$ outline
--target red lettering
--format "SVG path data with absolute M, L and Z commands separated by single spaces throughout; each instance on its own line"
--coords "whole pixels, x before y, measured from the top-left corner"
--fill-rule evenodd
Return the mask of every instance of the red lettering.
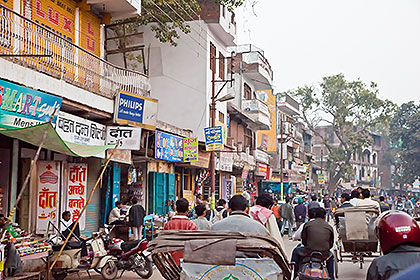
M 93 30 L 92 29 L 91 24 L 89 21 L 87 24 L 87 30 L 88 34 L 92 35 L 90 36 L 95 36 L 95 34 Z
M 46 16 L 45 11 L 44 13 L 41 9 L 41 2 L 38 0 L 36 2 L 36 14 L 40 17 L 45 18 L 45 14 Z
M 72 20 L 67 18 L 64 15 L 63 17 L 64 23 L 63 25 L 63 29 L 67 31 L 72 34 L 73 32 L 73 22 Z
M 93 52 L 95 52 L 95 40 L 91 39 L 92 38 L 87 37 L 87 49 Z
M 59 21 L 60 15 L 57 11 L 54 10 L 50 7 L 48 7 L 48 18 L 49 22 L 50 22 L 57 26 L 59 25 Z M 54 12 L 54 16 L 53 14 Z

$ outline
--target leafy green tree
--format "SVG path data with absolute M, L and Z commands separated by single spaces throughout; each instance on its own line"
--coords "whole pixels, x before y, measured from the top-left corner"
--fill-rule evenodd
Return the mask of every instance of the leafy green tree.
M 354 81 L 347 81 L 342 74 L 332 76 L 324 77 L 318 87 L 310 86 L 299 87 L 288 92 L 297 98 L 301 106 L 301 117 L 303 121 L 321 142 L 325 147 L 328 153 L 327 162 L 327 169 L 329 173 L 329 187 L 330 191 L 335 190 L 337 184 L 341 178 L 345 179 L 349 179 L 353 172 L 350 162 L 353 153 L 360 153 L 364 147 L 371 145 L 373 140 L 369 132 L 380 124 L 384 127 L 388 125 L 395 110 L 395 106 L 390 100 L 381 100 L 378 96 L 378 89 L 375 83 L 366 84 L 359 79 Z M 323 135 L 316 128 L 322 124 L 327 124 L 331 125 L 333 133 L 340 143 L 338 145 L 331 143 L 329 136 Z
M 401 185 L 406 184 L 412 184 L 415 180 L 420 178 L 420 104 L 416 104 L 412 101 L 402 105 L 392 120 L 390 130 L 390 135 L 393 147 L 396 151 L 394 158 L 394 166 L 395 170 L 394 175 L 394 183 Z

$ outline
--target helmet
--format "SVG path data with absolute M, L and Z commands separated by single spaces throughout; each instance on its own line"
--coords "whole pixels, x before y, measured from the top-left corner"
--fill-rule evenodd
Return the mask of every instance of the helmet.
M 386 254 L 388 253 L 397 246 L 402 244 L 409 243 L 416 244 L 420 246 L 420 228 L 416 221 L 412 217 L 406 213 L 401 211 L 387 211 L 378 217 L 377 228 L 377 233 L 383 253 Z

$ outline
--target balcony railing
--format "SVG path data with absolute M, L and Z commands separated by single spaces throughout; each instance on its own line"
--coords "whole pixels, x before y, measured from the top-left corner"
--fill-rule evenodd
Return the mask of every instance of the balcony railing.
M 150 92 L 150 85 L 148 77 L 141 73 L 116 66 L 90 53 L 33 21 L 22 16 L 4 6 L 0 5 L 0 54 L 7 59 L 24 66 L 47 74 L 76 86 L 106 97 L 111 98 L 119 91 L 121 90 L 145 96 L 148 96 Z

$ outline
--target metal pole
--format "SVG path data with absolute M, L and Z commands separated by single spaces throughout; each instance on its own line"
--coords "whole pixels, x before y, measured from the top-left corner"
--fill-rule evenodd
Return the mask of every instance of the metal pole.
M 215 152 L 211 150 L 210 159 L 210 174 L 211 184 L 210 188 L 211 202 L 211 209 L 213 210 L 215 207 Z M 212 70 L 212 94 L 210 110 L 211 124 L 212 127 L 216 126 L 215 125 L 216 102 L 215 99 L 215 72 L 216 71 Z
M 283 188 L 283 123 L 282 116 L 281 114 L 280 123 L 280 160 L 280 174 L 281 192 L 281 200 L 283 200 L 284 189 Z

